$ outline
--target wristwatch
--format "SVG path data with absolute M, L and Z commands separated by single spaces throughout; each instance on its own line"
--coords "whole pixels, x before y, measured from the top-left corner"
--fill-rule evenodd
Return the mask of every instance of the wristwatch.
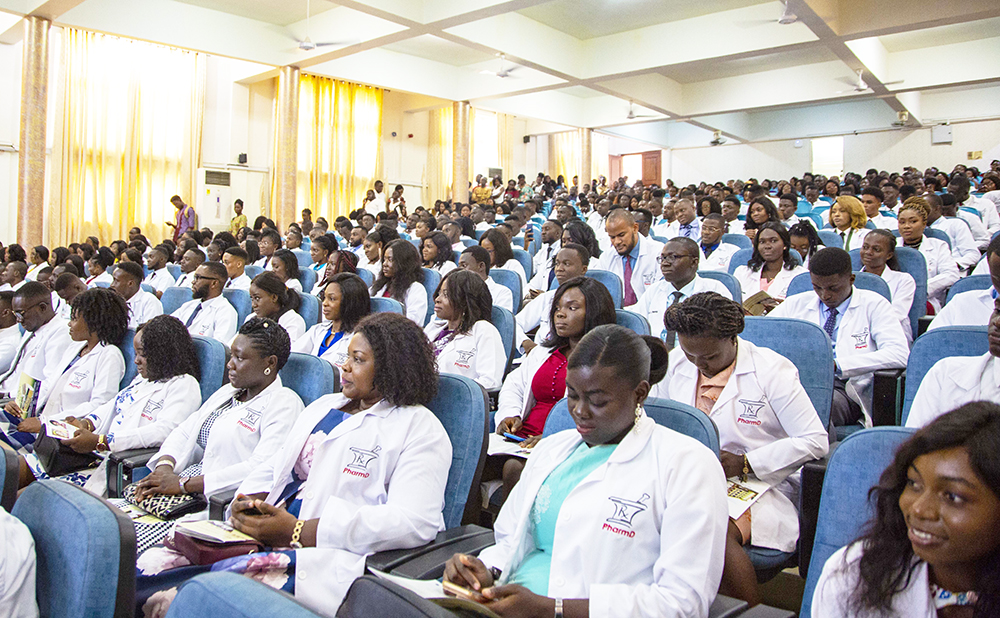
M 186 484 L 190 479 L 192 477 L 179 477 L 179 483 L 182 493 L 188 493 L 186 489 Z
M 554 618 L 564 618 L 563 598 L 556 598 L 555 601 Z

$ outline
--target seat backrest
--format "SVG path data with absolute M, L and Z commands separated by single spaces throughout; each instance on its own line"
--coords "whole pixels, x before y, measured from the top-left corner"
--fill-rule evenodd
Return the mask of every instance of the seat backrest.
M 155 293 L 153 286 L 147 283 L 141 283 L 141 289 L 147 292 L 151 293 Z
M 948 244 L 949 248 L 951 248 L 952 244 L 950 236 L 944 231 L 939 229 L 930 227 L 925 227 L 924 234 L 926 237 L 935 238 L 944 241 Z
M 311 266 L 312 260 L 310 252 L 299 249 L 292 250 L 298 262 L 299 269 L 305 269 Z
M 434 315 L 434 294 L 440 284 L 442 277 L 440 273 L 431 269 L 426 268 L 422 268 L 424 275 L 423 285 L 427 295 L 427 312 L 422 326 L 428 323 Z
M 913 303 L 910 310 L 909 315 L 913 339 L 917 338 L 918 334 L 919 318 L 926 316 L 928 274 L 925 257 L 919 250 L 908 247 L 896 247 L 895 253 L 901 271 L 910 274 L 914 279 L 916 285 Z
M 375 277 L 374 273 L 370 270 L 366 268 L 359 268 L 356 273 L 365 283 L 368 288 L 371 288 L 375 281 Z
M 355 580 L 348 591 L 344 601 L 336 613 L 337 618 L 368 618 L 372 616 L 391 616 L 395 618 L 453 618 L 459 614 L 436 604 L 392 582 L 380 579 L 370 574 Z M 283 614 L 259 614 L 263 616 L 286 616 Z M 291 618 L 299 618 L 298 614 L 286 614 Z
M 138 370 L 135 361 L 134 339 L 136 332 L 134 329 L 130 328 L 126 330 L 124 338 L 118 347 L 122 354 L 124 362 L 125 371 L 119 385 L 119 390 L 123 389 L 130 384 L 137 374 Z
M 866 272 L 854 272 L 855 278 L 854 286 L 859 289 L 864 289 L 878 293 L 884 298 L 891 303 L 891 293 L 888 285 L 882 277 Z M 787 292 L 787 296 L 808 292 L 813 292 L 812 283 L 810 273 L 803 273 L 793 278 L 789 285 Z
M 2 466 L 2 470 L 0 470 L 0 480 L 3 484 L 0 490 L 0 506 L 9 513 L 13 507 L 17 498 L 17 494 L 19 486 L 19 462 L 18 455 L 4 443 L 0 441 L 0 449 L 2 456 L 0 459 L 0 466 Z
M 303 319 L 307 330 L 318 323 L 319 323 L 321 306 L 318 297 L 309 294 L 295 291 L 294 293 L 298 294 L 300 302 L 297 312 Z
M 251 280 L 263 272 L 263 268 L 252 264 L 247 264 L 244 268 L 245 273 Z
M 982 275 L 973 275 L 962 278 L 952 285 L 947 294 L 946 305 L 957 294 L 965 292 L 990 289 L 992 286 L 991 276 L 987 274 Z
M 247 318 L 252 311 L 252 307 L 249 292 L 245 290 L 229 288 L 223 290 L 223 296 L 236 310 L 238 315 L 237 330 L 244 324 Z
M 292 597 L 250 578 L 229 572 L 208 572 L 193 578 L 183 583 L 166 614 L 167 618 L 185 618 L 193 616 L 211 616 L 215 618 L 262 618 L 267 617 L 298 618 L 319 618 L 319 616 L 300 604 Z
M 651 234 L 648 237 L 662 244 L 665 244 L 670 240 L 664 237 Z
M 93 284 L 95 287 L 102 288 L 106 289 L 110 287 L 110 283 L 106 281 L 94 281 Z
M 823 226 L 824 222 L 822 214 L 814 211 L 802 216 L 806 217 L 813 222 L 815 228 L 820 228 Z
M 226 365 L 226 350 L 225 345 L 213 338 L 193 335 L 192 339 L 199 363 L 201 376 L 199 380 L 202 404 L 223 385 L 224 379 L 227 374 Z
M 853 433 L 843 440 L 830 458 L 822 488 L 817 524 L 800 615 L 810 617 L 812 596 L 824 565 L 831 555 L 860 536 L 863 527 L 874 513 L 873 503 L 868 499 L 868 490 L 877 484 L 882 473 L 892 461 L 897 448 L 912 435 L 914 430 L 901 427 L 876 427 Z
M 299 270 L 298 280 L 302 286 L 303 291 L 307 293 L 311 292 L 317 281 L 317 272 L 309 268 Z
M 728 273 L 733 274 L 739 266 L 746 266 L 753 254 L 752 248 L 748 248 L 746 249 L 741 249 L 737 251 L 732 255 L 728 268 Z
M 297 393 L 306 407 L 320 397 L 340 390 L 339 374 L 332 364 L 313 355 L 292 352 L 286 363 L 279 372 L 283 385 Z
M 460 238 L 460 241 L 466 248 L 478 245 L 478 243 L 475 239 L 469 238 Z
M 831 229 L 820 229 L 818 232 L 819 237 L 824 246 L 831 247 L 843 248 L 843 240 L 837 232 Z
M 712 279 L 723 283 L 729 291 L 734 301 L 742 302 L 742 290 L 739 281 L 732 275 L 726 272 L 710 270 L 698 271 L 698 276 L 708 279 Z
M 832 343 L 825 331 L 816 324 L 800 319 L 772 317 L 747 317 L 741 337 L 760 347 L 768 348 L 787 358 L 798 370 L 799 380 L 810 399 L 824 427 L 828 427 L 833 394 L 834 366 Z
M 513 297 L 514 306 L 515 310 L 519 310 L 523 300 L 522 281 L 516 272 L 510 270 L 499 268 L 491 268 L 489 275 L 496 283 L 509 289 Z
M 487 437 L 490 404 L 486 392 L 475 380 L 458 375 L 440 374 L 437 394 L 427 407 L 434 413 L 444 427 L 452 443 L 453 454 L 445 492 L 444 520 L 447 529 L 460 526 L 468 503 L 471 499 L 476 507 L 475 498 L 479 493 L 479 482 L 486 455 Z
M 170 275 L 176 280 L 181 274 L 181 270 L 179 264 L 167 263 L 166 267 Z
M 136 546 L 135 527 L 131 520 L 108 502 L 72 484 L 57 480 L 35 481 L 23 491 L 11 512 L 28 527 L 34 540 L 36 556 L 36 596 L 41 617 L 80 618 L 98 616 L 123 618 L 134 615 Z
M 163 294 L 161 300 L 164 314 L 170 315 L 186 302 L 193 299 L 192 287 L 179 287 L 173 286 L 166 289 Z
M 616 309 L 616 323 L 635 332 L 640 335 L 650 335 L 650 326 L 645 317 L 630 311 L 622 309 Z
M 708 416 L 691 406 L 668 399 L 648 398 L 644 404 L 645 413 L 658 424 L 667 427 L 697 440 L 713 451 L 718 457 L 720 450 L 720 444 L 718 431 L 714 423 Z M 547 436 L 576 427 L 568 409 L 568 399 L 562 398 L 551 410 L 546 420 L 542 435 Z
M 379 296 L 370 298 L 371 308 L 371 313 L 396 313 L 405 316 L 402 304 L 398 301 L 394 299 Z
M 512 250 L 514 257 L 521 265 L 528 280 L 532 279 L 533 273 L 533 265 L 531 255 L 525 250 L 514 247 Z M 539 234 L 539 231 L 534 233 Z
M 752 249 L 752 240 L 744 234 L 727 233 L 722 235 L 720 242 L 734 245 L 742 249 Z
M 591 269 L 586 272 L 585 276 L 596 280 L 603 284 L 608 290 L 614 303 L 615 309 L 621 309 L 623 305 L 623 284 L 621 279 L 611 271 L 595 269 Z
M 988 326 L 948 326 L 927 331 L 915 340 L 908 359 L 902 414 L 902 425 L 906 422 L 911 406 L 921 382 L 925 375 L 936 362 L 947 357 L 962 356 L 974 357 L 984 355 L 990 350 L 987 334 Z
M 504 376 L 509 370 L 515 348 L 515 328 L 516 324 L 513 314 L 504 308 L 493 305 L 491 317 L 491 323 L 496 327 L 500 334 L 505 352 L 507 356 L 507 362 L 505 367 Z

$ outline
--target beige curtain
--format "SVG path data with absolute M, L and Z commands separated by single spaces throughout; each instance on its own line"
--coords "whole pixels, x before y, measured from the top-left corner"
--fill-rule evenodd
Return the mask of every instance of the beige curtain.
M 450 199 L 452 191 L 454 145 L 453 140 L 453 121 L 454 115 L 452 106 L 441 108 L 429 111 L 429 132 L 427 161 L 424 172 L 422 201 L 425 208 L 431 209 L 436 200 L 445 200 Z
M 516 177 L 519 172 L 513 169 L 514 149 L 514 140 L 518 138 L 513 134 L 513 117 L 507 114 L 497 113 L 497 128 L 498 156 L 500 167 L 503 169 L 505 181 Z
M 549 150 L 550 156 L 550 175 L 554 180 L 559 175 L 563 175 L 568 187 L 571 182 L 572 176 L 579 175 L 581 155 L 581 147 L 579 131 L 568 131 L 550 135 L 550 146 Z
M 201 160 L 201 140 L 206 84 L 205 57 L 197 53 L 65 27 L 56 68 L 54 144 L 46 243 L 52 245 L 68 244 L 94 234 L 104 243 L 127 236 L 128 229 L 137 225 L 153 243 L 173 233 L 163 222 L 175 220 L 175 211 L 169 200 L 175 193 L 194 206 L 195 176 Z

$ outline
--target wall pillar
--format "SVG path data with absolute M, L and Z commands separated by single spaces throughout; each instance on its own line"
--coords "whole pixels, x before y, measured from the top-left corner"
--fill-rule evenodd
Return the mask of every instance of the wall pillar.
M 469 203 L 470 157 L 470 129 L 469 125 L 470 105 L 468 101 L 453 102 L 453 177 L 452 198 L 455 203 Z
M 50 20 L 35 16 L 29 16 L 24 19 L 25 27 L 22 63 L 22 82 L 19 147 L 17 241 L 27 248 L 43 242 L 44 202 L 46 155 L 47 88 L 48 82 L 48 49 Z
M 275 202 L 273 210 L 276 215 L 279 229 L 285 229 L 291 222 L 296 221 L 297 152 L 299 95 L 300 68 L 292 66 L 285 66 L 280 69 L 278 81 L 277 101 L 278 105 L 277 114 L 276 153 L 274 169 L 275 181 Z M 321 216 L 318 212 L 313 216 Z
M 579 174 L 579 181 L 581 190 L 584 184 L 589 184 L 592 179 L 592 129 L 588 128 L 580 128 L 581 157 L 581 162 Z

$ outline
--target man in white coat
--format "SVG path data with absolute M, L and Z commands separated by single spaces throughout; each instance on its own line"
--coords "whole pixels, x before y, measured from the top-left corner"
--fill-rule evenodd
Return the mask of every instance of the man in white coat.
M 980 326 L 988 323 L 994 310 L 994 305 L 1000 291 L 1000 235 L 991 241 L 984 260 L 988 267 L 993 286 L 983 290 L 972 290 L 956 294 L 940 311 L 930 324 L 928 330 L 949 326 L 959 326 L 963 325 Z
M 17 319 L 12 306 L 14 293 L 10 291 L 0 292 L 0 372 L 6 372 L 10 367 L 14 359 L 21 337 Z
M 927 223 L 928 227 L 943 231 L 947 234 L 951 241 L 951 253 L 960 270 L 965 271 L 976 264 L 981 256 L 976 242 L 967 224 L 959 219 L 944 217 L 942 213 L 942 201 L 941 196 L 934 194 L 928 194 L 923 196 L 929 207 L 929 211 Z
M 542 224 L 541 233 L 542 245 L 532 259 L 534 275 L 528 285 L 528 290 L 537 290 L 541 292 L 548 290 L 555 277 L 553 267 L 556 256 L 560 250 L 563 231 L 563 225 L 558 219 L 551 219 Z
M 641 235 L 631 213 L 624 209 L 620 208 L 609 212 L 606 223 L 606 229 L 614 251 L 607 251 L 602 254 L 599 262 L 602 269 L 616 274 L 623 283 L 623 307 L 628 308 L 636 304 L 645 291 L 657 281 L 662 278 L 657 260 L 663 247 L 661 243 Z
M 834 426 L 851 425 L 863 420 L 866 426 L 870 426 L 873 378 L 876 370 L 906 368 L 909 349 L 901 324 L 889 301 L 877 293 L 855 288 L 850 255 L 842 249 L 830 247 L 819 251 L 811 258 L 809 268 L 814 292 L 791 295 L 768 315 L 777 317 L 798 318 L 817 324 L 826 331 L 832 341 L 836 369 L 831 421 Z
M 218 262 L 206 262 L 195 271 L 195 279 L 192 289 L 193 300 L 186 302 L 171 314 L 185 324 L 191 336 L 204 336 L 213 338 L 228 346 L 237 332 L 237 311 L 222 294 L 223 286 L 227 276 L 226 268 Z
M 489 276 L 491 259 L 489 253 L 478 244 L 463 250 L 458 261 L 458 268 L 468 270 L 476 273 L 483 279 L 491 293 L 493 305 L 506 309 L 513 314 L 514 310 L 513 295 L 509 288 L 498 283 Z
M 948 183 L 947 192 L 955 196 L 957 208 L 968 207 L 974 208 L 979 212 L 982 222 L 986 227 L 990 237 L 1000 231 L 1000 215 L 993 201 L 983 198 L 978 198 L 970 194 L 971 185 L 969 179 L 963 175 L 955 175 Z
M 682 199 L 677 201 L 674 207 L 675 220 L 666 228 L 664 238 L 669 239 L 677 237 L 683 237 L 698 241 L 701 235 L 701 224 L 696 215 L 695 207 L 692 201 L 688 199 Z
M 43 284 L 36 282 L 27 282 L 13 296 L 12 309 L 18 320 L 25 330 L 8 371 L 0 376 L 0 396 L 13 397 L 16 393 L 23 374 L 35 380 L 41 381 L 47 377 L 51 367 L 56 365 L 72 341 L 69 334 L 68 323 L 56 315 L 51 306 L 51 293 Z
M 699 247 L 704 258 L 699 265 L 699 270 L 706 270 L 727 272 L 732 256 L 741 248 L 736 245 L 720 242 L 724 233 L 726 223 L 724 218 L 720 215 L 715 213 L 710 213 L 704 217 L 701 223 L 701 236 Z
M 152 318 L 163 314 L 162 302 L 153 294 L 141 289 L 143 270 L 138 264 L 131 262 L 119 262 L 116 266 L 110 288 L 118 293 L 125 299 L 129 309 L 129 328 L 134 329 Z
M 224 284 L 225 289 L 238 289 L 249 291 L 251 280 L 245 271 L 245 266 L 249 258 L 247 252 L 239 247 L 230 247 L 223 253 L 222 262 L 226 270 L 228 279 Z
M 166 267 L 167 262 L 170 257 L 169 249 L 161 245 L 151 249 L 146 257 L 146 264 L 149 270 L 149 274 L 145 278 L 144 282 L 152 287 L 157 298 L 161 298 L 163 293 L 167 287 L 174 285 L 174 278 Z
M 194 272 L 200 265 L 206 261 L 205 253 L 198 249 L 190 249 L 185 252 L 180 261 L 181 274 L 174 282 L 174 287 L 181 287 L 192 288 L 194 280 Z

